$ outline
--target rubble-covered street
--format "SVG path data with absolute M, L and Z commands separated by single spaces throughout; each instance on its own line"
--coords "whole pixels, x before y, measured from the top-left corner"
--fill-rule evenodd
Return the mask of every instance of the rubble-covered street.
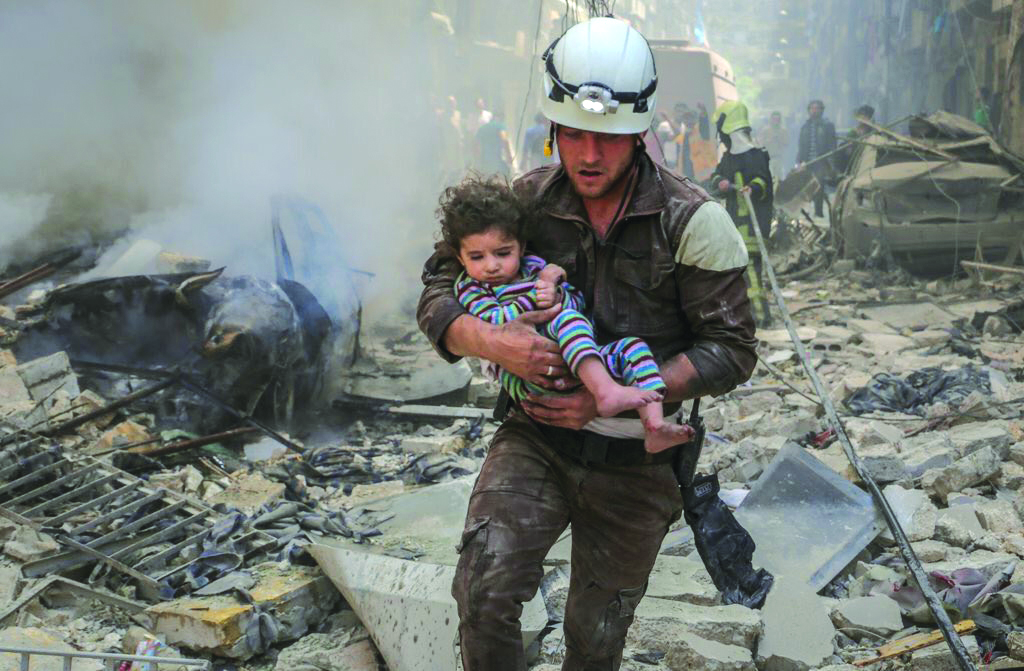
M 11 138 L 10 166 L 0 165 L 0 670 L 447 671 L 464 668 L 457 586 L 469 545 L 491 519 L 466 514 L 506 400 L 488 362 L 470 356 L 448 364 L 433 350 L 418 295 L 437 268 L 422 268 L 437 241 L 438 195 L 470 173 L 515 178 L 563 159 L 552 155 L 538 64 L 546 46 L 576 24 L 611 13 L 641 33 L 658 67 L 657 114 L 631 150 L 752 215 L 751 182 L 711 173 L 727 150 L 718 103 L 740 103 L 747 141 L 770 149 L 771 226 L 739 228 L 751 262 L 740 302 L 757 321 L 753 376 L 727 393 L 700 398 L 704 445 L 695 472 L 718 475 L 714 503 L 753 539 L 760 599 L 723 589 L 694 520 L 672 522 L 644 587 L 610 592 L 627 627 L 623 671 L 873 671 L 1024 668 L 1024 72 L 1024 0 L 771 1 L 752 9 L 732 0 L 585 1 L 543 0 L 499 9 L 474 0 L 346 7 L 312 2 L 285 8 L 192 0 L 175 7 L 116 1 L 90 12 L 59 0 L 0 7 L 0 62 L 32 62 L 12 86 L 10 123 L 0 113 L 0 135 Z M 543 577 L 518 618 L 528 671 L 558 671 L 573 664 L 570 578 L 587 560 L 573 550 L 572 519 L 543 560 Z M 678 296 L 687 282 L 659 282 L 684 264 L 679 250 L 663 274 L 647 248 L 609 266 L 637 291 Z M 800 123 L 833 125 L 830 146 L 807 140 Z M 619 216 L 637 184 L 629 181 L 610 224 L 646 215 Z M 742 565 L 742 543 L 711 559 Z M 351 70 L 369 59 L 374 77 L 354 77 Z M 478 582 L 495 555 L 477 556 Z M 640 442 L 627 431 L 602 445 Z M 687 422 L 690 400 L 668 422 Z M 841 130 L 813 111 L 828 108 Z

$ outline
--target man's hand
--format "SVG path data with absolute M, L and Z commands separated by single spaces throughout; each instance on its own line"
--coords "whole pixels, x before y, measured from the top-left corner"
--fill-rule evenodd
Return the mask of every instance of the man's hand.
M 582 386 L 571 394 L 552 396 L 531 395 L 521 402 L 521 406 L 530 417 L 537 421 L 551 425 L 575 430 L 579 430 L 597 416 L 596 402 L 590 392 Z
M 488 334 L 486 344 L 481 347 L 478 355 L 497 364 L 505 370 L 545 389 L 560 390 L 568 389 L 575 380 L 571 376 L 556 342 L 537 333 L 535 326 L 546 322 L 555 317 L 561 309 L 561 303 L 551 308 L 524 313 L 517 319 L 496 327 Z
M 748 194 L 752 193 L 752 188 L 748 185 L 746 186 L 745 186 L 740 189 L 741 193 Z
M 547 309 L 555 305 L 558 297 L 559 288 L 556 283 L 541 279 L 538 279 L 535 283 L 536 301 L 537 307 L 541 309 Z

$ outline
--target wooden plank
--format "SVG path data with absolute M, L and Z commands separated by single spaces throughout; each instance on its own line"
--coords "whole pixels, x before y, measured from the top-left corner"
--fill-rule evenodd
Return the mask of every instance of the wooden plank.
M 491 418 L 493 412 L 491 409 L 471 407 L 459 407 L 405 404 L 400 406 L 393 406 L 387 409 L 392 414 L 435 418 L 442 419 L 469 419 L 474 420 Z
M 877 650 L 878 656 L 871 658 L 854 661 L 853 666 L 862 667 L 920 649 L 940 643 L 944 640 L 941 630 L 928 633 L 918 634 L 891 642 L 881 646 Z M 971 632 L 976 628 L 973 620 L 964 620 L 954 625 L 954 630 L 960 635 Z

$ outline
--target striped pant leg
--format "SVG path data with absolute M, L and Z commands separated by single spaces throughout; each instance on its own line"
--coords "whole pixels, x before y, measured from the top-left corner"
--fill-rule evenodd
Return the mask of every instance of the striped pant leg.
M 650 349 L 644 341 L 635 337 L 627 337 L 605 345 L 601 351 L 606 364 L 611 374 L 628 386 L 635 386 L 646 390 L 665 391 L 666 386 L 656 362 Z
M 558 342 L 564 359 L 572 372 L 576 376 L 580 361 L 589 356 L 602 356 L 594 337 L 594 328 L 590 321 L 578 311 L 564 309 L 545 326 L 547 334 Z
M 504 370 L 500 368 L 499 375 L 499 380 L 502 387 L 509 394 L 513 401 L 518 402 L 522 401 L 528 394 L 550 394 L 551 392 L 542 388 Z

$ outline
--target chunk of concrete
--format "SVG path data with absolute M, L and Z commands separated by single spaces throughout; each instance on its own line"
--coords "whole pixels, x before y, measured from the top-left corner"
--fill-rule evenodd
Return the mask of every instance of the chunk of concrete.
M 1009 455 L 1009 450 L 1014 441 L 1013 436 L 1007 428 L 1005 421 L 1000 420 L 995 422 L 977 422 L 951 427 L 948 432 L 949 437 L 961 456 L 966 456 L 990 446 L 1001 459 L 1007 459 Z
M 332 539 L 324 538 L 322 544 L 314 544 L 307 548 L 365 625 L 391 671 L 430 671 L 456 668 L 458 613 L 451 591 L 455 568 L 447 565 L 405 560 L 328 544 Z M 524 606 L 521 621 L 524 643 L 527 647 L 549 621 L 543 600 L 539 593 Z
M 1011 633 L 1007 636 L 1008 656 L 1019 661 L 1024 661 L 1024 631 L 1016 631 Z
M 251 516 L 266 504 L 283 499 L 286 488 L 284 484 L 267 479 L 259 472 L 240 475 L 232 480 L 230 485 L 223 491 L 212 496 L 207 500 L 210 505 L 223 504 Z
M 976 503 L 951 506 L 939 512 L 935 527 L 934 539 L 958 547 L 965 548 L 984 534 L 984 530 L 976 515 Z
M 28 526 L 19 526 L 3 546 L 3 551 L 10 556 L 22 562 L 32 562 L 59 551 L 60 546 L 50 535 L 38 531 Z
M 338 602 L 338 594 L 327 577 L 317 568 L 299 566 L 284 568 L 275 563 L 265 563 L 252 569 L 257 583 L 250 591 L 257 609 L 230 594 L 178 599 L 151 606 L 147 611 L 153 622 L 152 631 L 169 644 L 233 659 L 248 659 L 265 650 L 253 648 L 254 642 L 246 634 L 258 616 L 258 610 L 270 613 L 280 624 L 275 641 L 261 641 L 266 645 L 298 639 L 330 613 Z
M 146 427 L 134 421 L 129 420 L 120 423 L 109 429 L 95 442 L 83 450 L 90 454 L 105 453 L 118 447 L 150 440 L 152 436 Z
M 49 632 L 34 628 L 10 627 L 0 631 L 0 648 L 23 648 L 56 652 L 74 652 L 74 648 Z M 64 657 L 35 655 L 30 660 L 29 671 L 65 671 Z M 78 658 L 71 660 L 70 671 L 101 671 L 105 668 L 100 660 Z M 12 653 L 0 653 L 0 669 L 11 671 L 22 668 L 20 664 L 20 655 Z
M 938 510 L 924 491 L 913 489 L 905 489 L 897 485 L 889 485 L 883 489 L 883 493 L 903 529 L 911 542 L 929 539 L 933 537 L 938 515 Z M 882 531 L 880 538 L 889 543 L 896 543 L 890 530 L 887 528 Z
M 934 468 L 927 471 L 921 476 L 921 485 L 934 496 L 945 499 L 949 494 L 980 483 L 999 474 L 1001 465 L 1000 457 L 992 447 L 987 446 L 962 458 L 943 468 Z
M 668 669 L 700 669 L 708 671 L 753 671 L 757 668 L 753 660 L 751 651 L 746 648 L 710 641 L 688 633 L 680 633 L 672 649 L 665 656 L 665 664 Z
M 757 656 L 757 667 L 762 671 L 805 671 L 818 668 L 833 655 L 833 641 L 836 631 L 822 601 L 804 581 L 785 576 L 777 576 L 775 585 L 768 595 L 762 611 L 764 631 L 758 645 Z
M 64 352 L 58 352 L 51 355 L 33 360 L 20 365 L 16 368 L 17 374 L 21 377 L 33 400 L 39 402 L 51 397 L 59 390 L 66 392 L 69 397 L 73 398 L 78 396 L 80 392 L 76 375 L 72 369 L 68 355 Z
M 887 595 L 861 597 L 842 601 L 832 611 L 831 618 L 835 627 L 854 640 L 859 641 L 867 636 L 874 640 L 878 637 L 886 639 L 903 629 L 903 622 L 899 605 Z
M 646 594 L 648 598 L 659 598 L 705 606 L 713 606 L 720 604 L 720 594 L 711 582 L 702 563 L 686 557 L 663 555 L 659 555 L 649 578 Z M 700 580 L 702 576 L 707 578 L 707 582 Z
M 447 454 L 458 453 L 467 446 L 466 438 L 461 435 L 432 435 L 430 436 L 411 436 L 402 440 L 400 444 L 400 450 L 416 454 L 423 454 L 442 453 Z
M 910 543 L 913 549 L 920 561 L 925 563 L 938 562 L 963 556 L 966 552 L 961 548 L 950 545 L 941 541 L 929 539 Z
M 2 367 L 0 370 L 0 407 L 5 407 L 14 404 L 20 404 L 32 401 L 27 387 L 23 380 L 13 367 Z
M 1018 533 L 1022 532 L 1022 524 L 1021 519 L 1013 505 L 1009 501 L 1001 500 L 992 500 L 976 504 L 976 513 L 981 525 L 985 530 L 1001 534 Z
M 668 652 L 674 648 L 673 639 L 681 633 L 686 632 L 707 640 L 753 650 L 762 631 L 761 612 L 736 605 L 705 607 L 677 601 L 645 597 L 636 609 L 634 621 L 627 637 L 627 645 L 643 649 L 650 649 Z
M 799 446 L 791 444 L 783 447 L 736 511 L 736 518 L 750 533 L 756 544 L 753 562 L 755 566 L 763 566 L 777 577 L 784 576 L 802 581 L 817 591 L 838 574 L 882 529 L 883 523 L 869 495 L 841 477 Z
M 376 651 L 365 628 L 356 620 L 351 626 L 339 631 L 309 634 L 283 649 L 277 658 L 274 671 L 377 671 L 378 667 Z
M 916 343 L 910 338 L 904 336 L 898 335 L 879 333 L 863 333 L 860 337 L 863 345 L 877 355 L 894 354 L 916 347 Z

